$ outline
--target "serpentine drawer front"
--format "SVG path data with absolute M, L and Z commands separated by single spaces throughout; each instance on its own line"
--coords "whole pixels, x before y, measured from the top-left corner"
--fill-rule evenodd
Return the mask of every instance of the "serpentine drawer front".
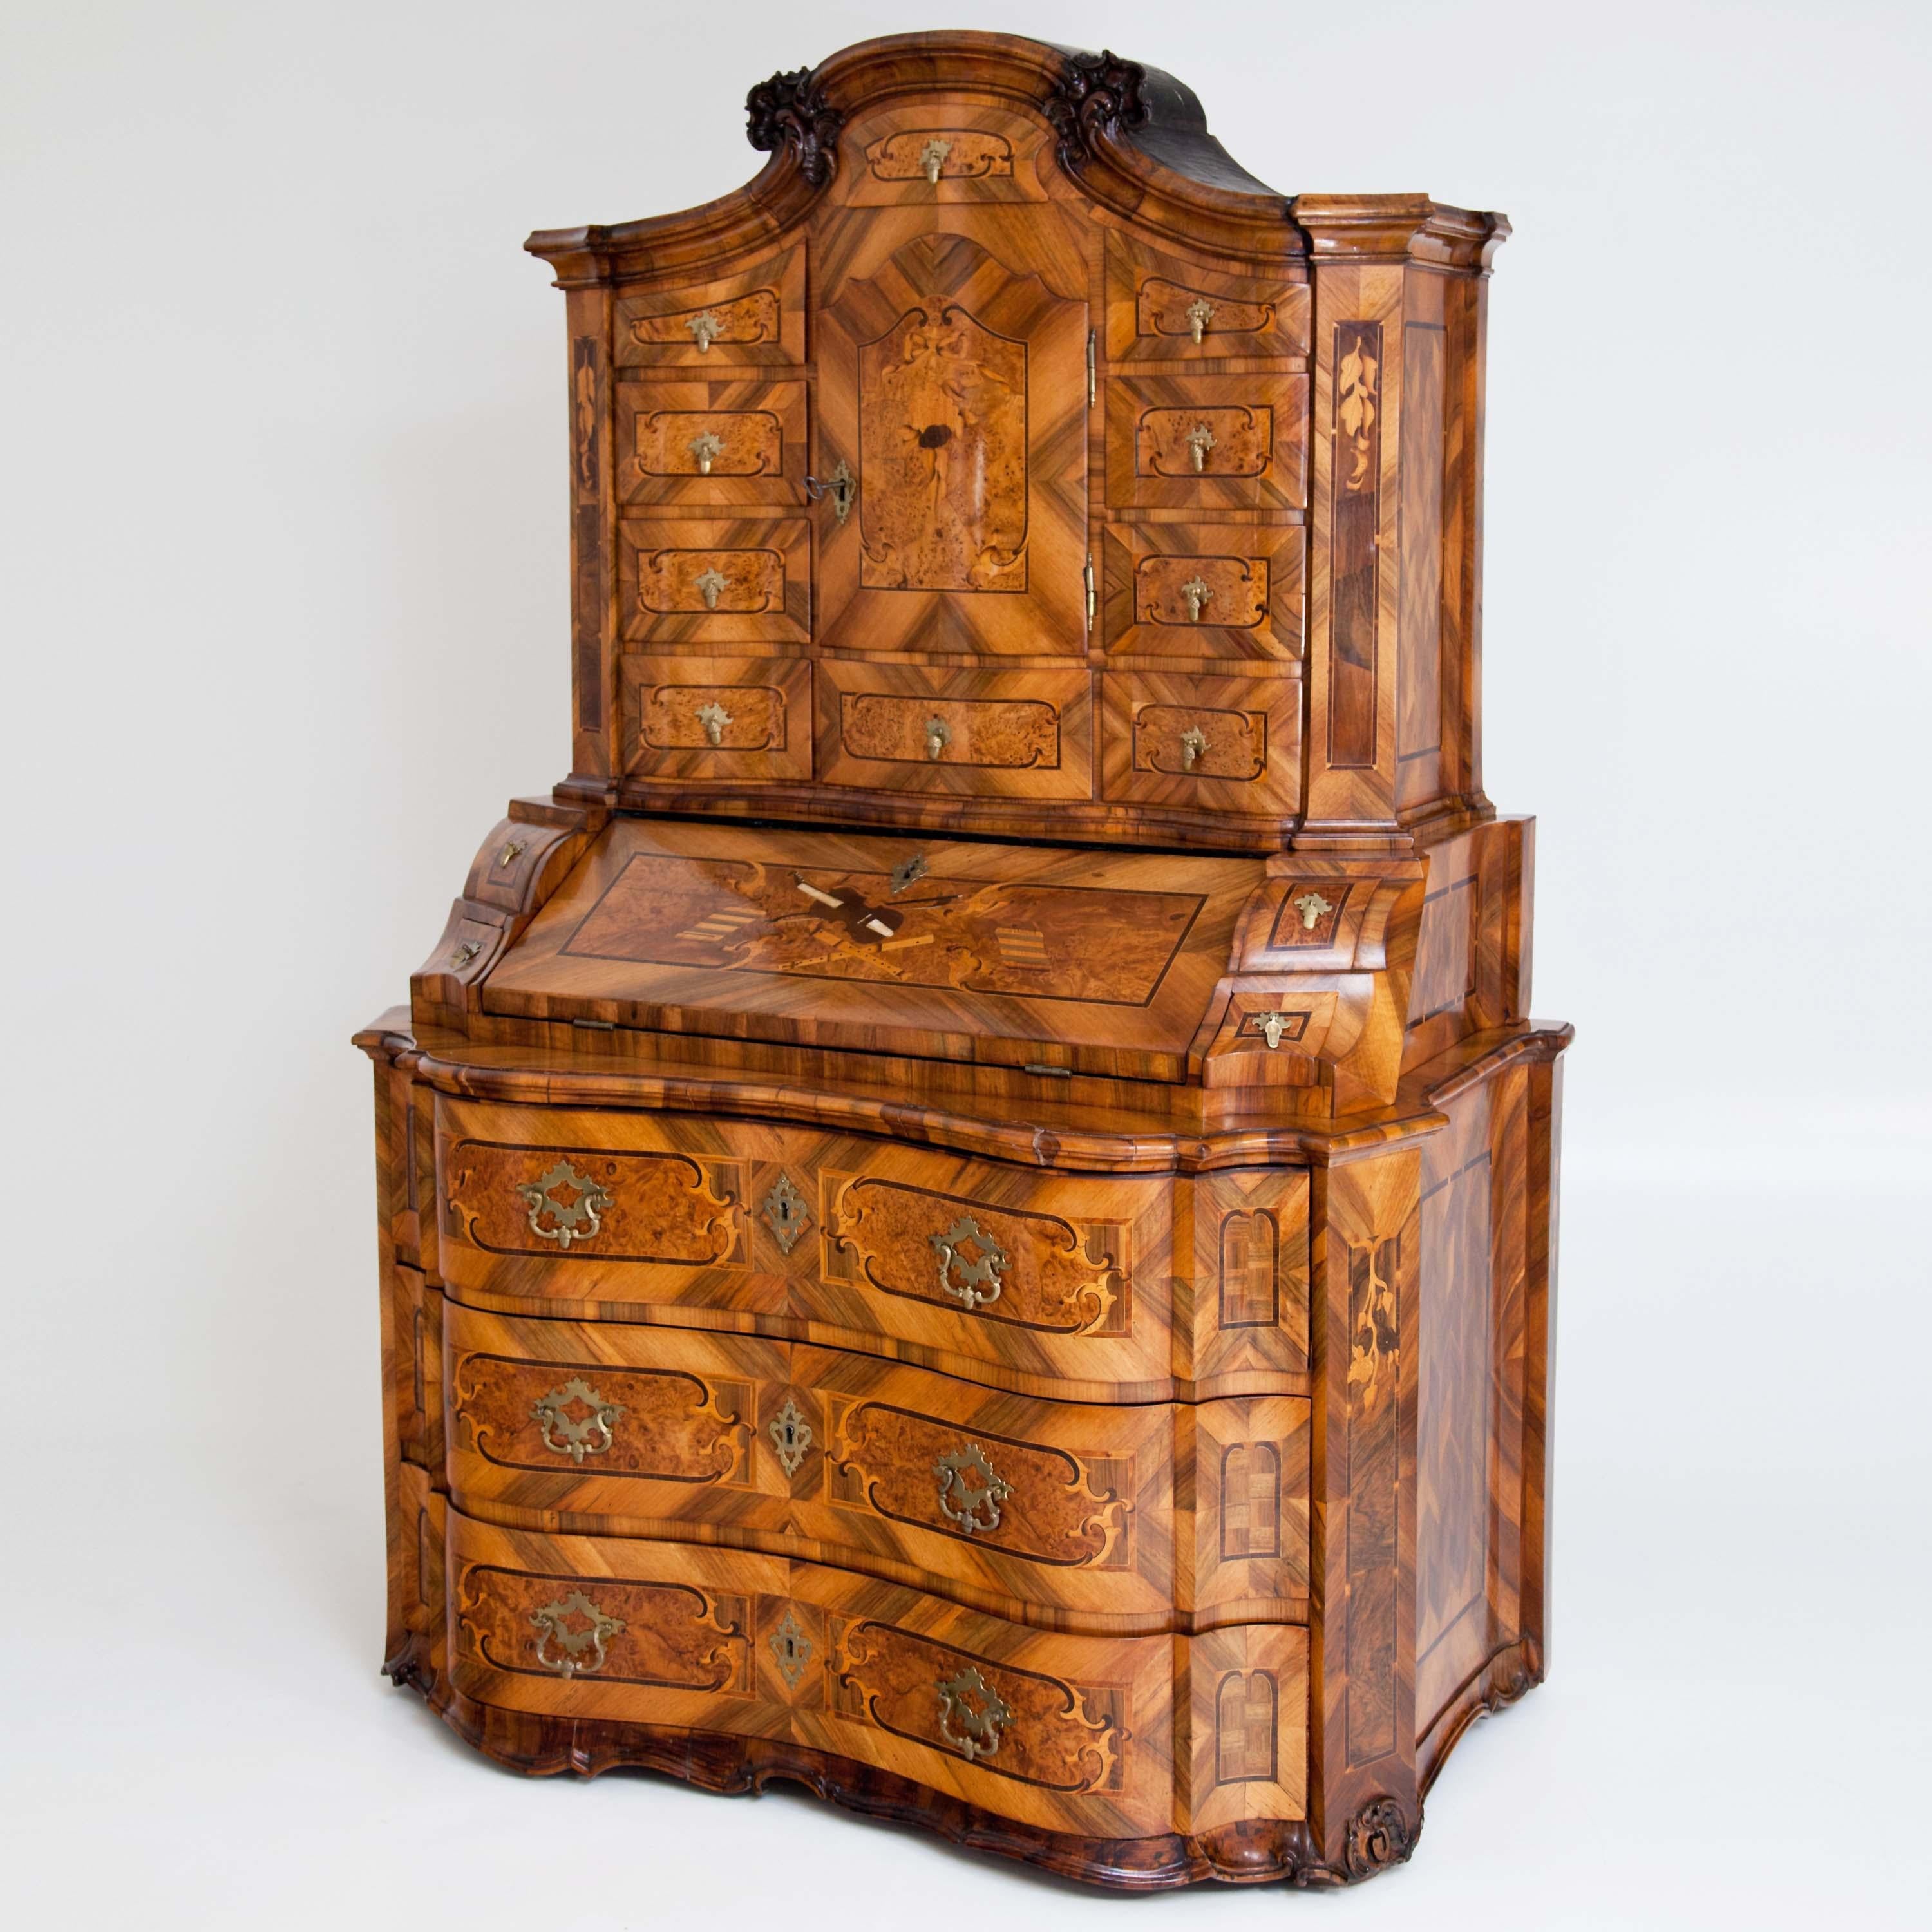
M 1155 1400 L 1190 1379 L 1198 1394 L 1238 1394 L 1306 1375 L 1307 1179 L 1304 1171 L 1280 1168 L 1181 1179 L 1034 1171 L 882 1141 L 719 1118 L 510 1108 L 442 1098 L 436 1108 L 442 1276 L 459 1300 L 496 1310 L 738 1328 L 866 1348 L 1005 1385 L 1084 1399 Z M 1176 1198 L 1184 1198 L 1191 1245 L 1175 1253 Z M 1175 1321 L 1175 1281 L 1187 1282 L 1192 1310 Z
M 1294 1625 L 1239 1626 L 1191 1638 L 1074 1636 L 1029 1629 L 913 1588 L 797 1560 L 688 1544 L 503 1531 L 475 1521 L 448 1511 L 448 1650 L 453 1684 L 464 1695 L 504 1710 L 779 1738 L 909 1778 L 1004 1816 L 1096 1838 L 1203 1829 L 1238 1819 L 1298 1819 L 1305 1802 L 1307 1632 Z
M 800 1555 L 934 1588 L 1025 1622 L 1061 1614 L 1132 1617 L 1160 1630 L 1176 1610 L 1204 1623 L 1306 1614 L 1308 1401 L 1301 1396 L 1265 1396 L 1190 1405 L 1085 1406 L 1028 1399 L 872 1357 L 773 1340 L 637 1326 L 507 1318 L 451 1305 L 445 1332 L 450 1488 L 461 1508 L 548 1528 L 696 1539 Z

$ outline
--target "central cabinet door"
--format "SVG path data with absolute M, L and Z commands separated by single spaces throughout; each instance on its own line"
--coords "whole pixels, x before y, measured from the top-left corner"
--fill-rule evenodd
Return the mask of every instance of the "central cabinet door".
M 838 284 L 818 316 L 819 402 L 816 475 L 832 478 L 842 463 L 857 482 L 856 498 L 842 523 L 829 511 L 821 516 L 821 642 L 835 649 L 1034 656 L 1079 654 L 1085 647 L 1088 461 L 1087 303 L 1000 260 L 999 235 L 982 240 L 959 233 L 920 234 Z M 1075 286 L 1084 272 L 1076 250 L 1067 260 L 1064 279 Z

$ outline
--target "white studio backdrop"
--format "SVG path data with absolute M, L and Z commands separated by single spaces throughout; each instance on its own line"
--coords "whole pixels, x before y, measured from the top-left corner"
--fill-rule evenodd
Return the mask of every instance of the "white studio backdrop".
M 752 82 L 874 34 L 963 22 L 1120 52 L 1180 75 L 1238 160 L 1286 192 L 1414 190 L 1512 216 L 1492 296 L 1485 590 L 1487 788 L 1501 808 L 1538 814 L 1538 1010 L 1577 1022 L 1566 1115 L 1555 1675 L 1528 1704 L 1466 1742 L 1436 1792 L 1417 1862 L 1331 1909 L 1364 1924 L 1694 1924 L 1748 1907 L 1756 1924 L 1922 1923 L 1927 1452 L 1912 1378 L 1928 1341 L 1926 786 L 1928 277 L 1923 229 L 1932 14 L 1908 4 L 1542 5 L 982 4 L 966 22 L 908 8 L 686 4 L 5 4 L 0 9 L 4 646 L 7 1301 L 14 1558 L 0 1603 L 0 1891 L 69 1924 L 398 1924 L 450 1910 L 475 1928 L 665 1924 L 700 1912 L 800 1931 L 932 1915 L 1011 1928 L 1134 1910 L 784 1800 L 732 1806 L 640 1779 L 532 1788 L 487 1768 L 378 1682 L 381 1582 L 369 1078 L 348 1034 L 399 998 L 503 802 L 562 776 L 568 753 L 562 308 L 524 232 L 689 207 L 749 178 L 740 103 Z M 1144 1909 L 1232 1926 L 1301 1902 L 1216 1892 Z

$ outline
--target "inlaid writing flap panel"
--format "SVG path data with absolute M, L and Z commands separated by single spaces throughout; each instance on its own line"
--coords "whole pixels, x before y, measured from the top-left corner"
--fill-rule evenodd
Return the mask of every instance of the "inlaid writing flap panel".
M 672 506 L 802 505 L 806 501 L 806 385 L 800 381 L 704 378 L 694 371 L 673 380 L 619 382 L 616 389 L 616 471 L 620 500 L 634 505 Z
M 806 361 L 806 249 L 800 245 L 719 279 L 620 292 L 615 304 L 614 360 L 618 365 L 688 366 L 700 370 L 734 365 L 799 364 Z
M 1309 352 L 1312 300 L 1308 282 L 1280 275 L 1260 277 L 1229 273 L 1154 250 L 1123 234 L 1109 231 L 1106 240 L 1106 351 L 1110 362 L 1194 362 L 1210 358 L 1304 358 Z
M 811 666 L 803 660 L 627 656 L 621 664 L 625 770 L 638 777 L 734 783 L 809 778 L 812 772 Z
M 1024 1064 L 1045 1062 L 1164 1080 L 1184 1077 L 1188 1049 L 1229 956 L 1235 920 L 1262 875 L 1261 862 L 623 819 L 611 824 L 494 971 L 483 996 L 487 1010 L 532 1017 L 587 1018 L 657 1030 Z

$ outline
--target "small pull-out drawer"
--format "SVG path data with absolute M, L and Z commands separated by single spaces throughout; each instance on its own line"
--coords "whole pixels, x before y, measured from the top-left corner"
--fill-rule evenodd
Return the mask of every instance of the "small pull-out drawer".
M 808 778 L 811 776 L 810 665 L 799 659 L 745 660 L 648 657 L 622 660 L 626 771 L 636 776 L 728 783 Z
M 617 478 L 621 499 L 632 504 L 793 505 L 805 502 L 806 403 L 804 382 L 742 380 L 700 380 L 620 383 L 617 390 Z
M 1307 500 L 1308 378 L 1304 374 L 1190 375 L 1183 376 L 1113 376 L 1107 383 L 1108 496 L 1114 509 L 1239 508 L 1286 512 L 1302 510 Z
M 1311 298 L 1306 281 L 1229 274 L 1150 250 L 1125 235 L 1109 231 L 1106 242 L 1108 357 L 1113 364 L 1145 362 L 1196 362 L 1216 358 L 1304 358 L 1309 352 Z
M 806 360 L 805 250 L 801 247 L 757 263 L 729 278 L 620 294 L 616 304 L 614 358 L 617 364 L 684 365 L 699 370 L 738 365 L 800 364 Z
M 625 640 L 662 648 L 713 649 L 752 644 L 807 645 L 810 640 L 810 537 L 803 519 L 747 518 L 730 520 L 665 521 L 626 519 L 619 526 L 620 629 Z
M 1296 810 L 1299 786 L 1301 686 L 1299 679 L 1278 677 L 1240 680 L 1109 671 L 1104 677 L 1102 760 L 1104 793 L 1109 800 L 1166 804 L 1185 803 L 1238 812 L 1280 814 Z
M 1070 669 L 997 672 L 951 672 L 907 666 L 873 666 L 828 659 L 818 667 L 819 770 L 826 784 L 932 794 L 1084 800 L 1091 796 L 1090 679 L 1085 671 Z
M 1103 586 L 1101 633 L 1111 662 L 1126 657 L 1172 660 L 1244 659 L 1290 665 L 1300 659 L 1304 646 L 1304 528 L 1299 525 L 1262 526 L 1192 522 L 1178 524 L 1114 524 L 1106 528 L 1102 543 Z

